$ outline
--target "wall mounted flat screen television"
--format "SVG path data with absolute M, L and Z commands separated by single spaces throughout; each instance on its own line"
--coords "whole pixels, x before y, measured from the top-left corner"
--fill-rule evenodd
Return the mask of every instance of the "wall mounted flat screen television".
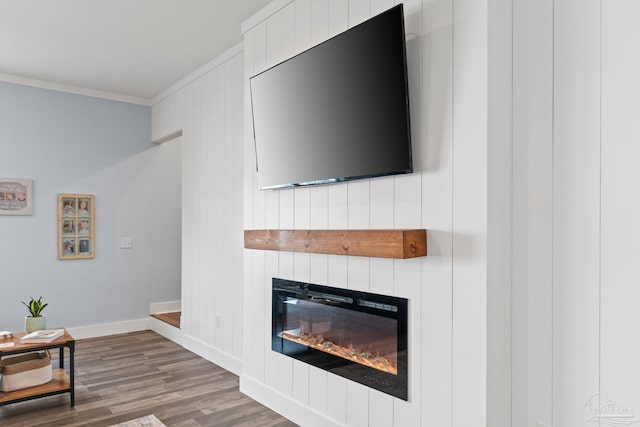
M 250 83 L 258 182 L 260 189 L 268 189 L 337 182 L 412 172 L 408 86 L 403 8 L 401 4 L 358 25 L 251 78 Z

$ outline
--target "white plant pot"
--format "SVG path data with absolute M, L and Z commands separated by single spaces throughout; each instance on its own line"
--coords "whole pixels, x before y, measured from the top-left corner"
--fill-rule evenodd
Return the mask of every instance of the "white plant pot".
M 32 316 L 25 317 L 25 332 L 30 333 L 37 330 L 41 330 L 46 329 L 46 320 L 44 315 L 37 317 L 30 317 Z

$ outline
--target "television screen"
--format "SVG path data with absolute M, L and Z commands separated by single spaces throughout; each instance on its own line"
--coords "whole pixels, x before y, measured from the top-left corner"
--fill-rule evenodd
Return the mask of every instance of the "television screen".
M 250 82 L 258 181 L 260 189 L 265 189 L 327 183 L 412 172 L 406 56 L 403 8 L 401 4 L 346 31 L 251 78 Z

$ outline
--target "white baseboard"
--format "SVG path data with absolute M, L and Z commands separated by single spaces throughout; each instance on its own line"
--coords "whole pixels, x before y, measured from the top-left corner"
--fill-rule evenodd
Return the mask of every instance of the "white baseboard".
M 75 339 L 81 339 L 98 337 L 117 334 L 141 331 L 149 329 L 149 321 L 148 317 L 143 319 L 140 319 L 101 324 L 66 328 Z
M 307 427 L 342 427 L 343 425 L 332 419 L 280 393 L 276 390 L 272 389 L 248 376 L 242 375 L 240 378 L 240 391 L 248 396 L 278 413 L 295 423 Z
M 186 349 L 215 364 L 239 376 L 242 371 L 242 361 L 238 358 L 213 347 L 207 343 L 185 334 L 183 331 L 157 319 L 151 318 L 149 323 L 151 330 L 180 345 Z
M 156 314 L 181 311 L 181 299 L 176 301 L 172 301 L 152 303 L 150 305 L 150 314 Z
M 172 341 L 184 347 L 184 334 L 181 329 L 175 327 L 167 323 L 152 317 L 149 320 L 150 329 L 155 332 Z

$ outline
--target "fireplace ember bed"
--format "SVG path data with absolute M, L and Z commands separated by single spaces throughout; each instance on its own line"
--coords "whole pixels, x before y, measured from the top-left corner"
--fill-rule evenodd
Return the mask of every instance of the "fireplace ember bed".
M 407 369 L 407 299 L 274 278 L 272 284 L 272 350 L 278 352 L 404 400 L 408 400 Z

